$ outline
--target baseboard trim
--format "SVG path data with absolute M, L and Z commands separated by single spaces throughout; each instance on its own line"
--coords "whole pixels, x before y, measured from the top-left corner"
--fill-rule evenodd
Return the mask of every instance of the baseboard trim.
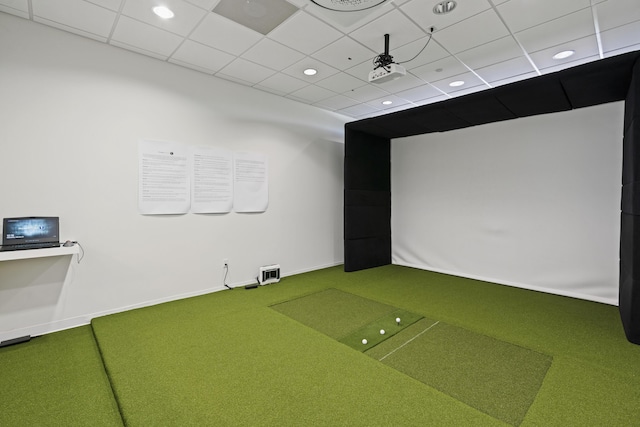
M 151 306 L 173 301 L 200 296 L 229 289 L 221 285 L 215 287 L 207 288 L 191 292 L 145 301 L 118 308 L 97 312 L 89 313 L 71 318 L 58 320 L 16 329 L 8 331 L 0 331 L 0 341 L 13 340 L 19 337 L 28 336 L 35 337 L 90 324 L 92 319 L 99 317 Z M 341 261 L 287 272 L 281 272 L 281 278 L 337 266 L 344 263 Z M 230 284 L 230 288 L 243 288 L 244 286 L 256 283 L 255 279 Z
M 618 306 L 618 300 L 614 298 L 607 298 L 586 294 L 534 286 L 523 283 L 507 281 L 493 278 L 461 273 L 443 269 L 433 268 L 428 266 L 418 265 L 403 262 L 393 261 L 392 264 L 403 266 L 444 274 L 460 277 L 514 287 L 551 294 L 590 301 L 616 306 Z

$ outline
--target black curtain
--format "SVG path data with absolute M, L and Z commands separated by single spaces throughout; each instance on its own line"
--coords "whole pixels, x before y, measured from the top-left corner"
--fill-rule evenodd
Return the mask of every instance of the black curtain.
M 390 264 L 391 260 L 391 214 L 390 139 L 352 130 L 346 129 L 345 157 L 344 170 L 344 227 L 345 271 L 353 271 Z
M 640 344 L 640 60 L 635 63 L 632 76 L 625 103 L 622 186 L 620 253 L 619 310 L 624 329 L 628 340 L 636 344 Z

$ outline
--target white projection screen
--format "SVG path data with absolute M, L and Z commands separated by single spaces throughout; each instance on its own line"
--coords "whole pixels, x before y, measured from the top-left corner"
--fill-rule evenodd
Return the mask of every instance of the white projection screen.
M 617 305 L 621 190 L 623 101 L 592 107 L 495 123 L 447 132 L 394 139 L 391 144 L 392 220 L 392 263 L 396 264 Z

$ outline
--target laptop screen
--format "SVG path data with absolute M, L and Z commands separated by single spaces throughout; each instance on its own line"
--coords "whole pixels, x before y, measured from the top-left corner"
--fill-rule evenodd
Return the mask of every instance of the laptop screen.
M 50 243 L 59 242 L 59 217 L 23 217 L 21 218 L 5 218 L 3 221 L 3 245 L 12 245 L 41 243 Z

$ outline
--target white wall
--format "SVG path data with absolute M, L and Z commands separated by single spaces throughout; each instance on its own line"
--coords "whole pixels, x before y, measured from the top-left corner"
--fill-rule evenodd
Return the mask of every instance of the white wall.
M 621 183 L 623 102 L 508 121 L 443 133 L 435 133 L 394 140 L 392 144 L 392 227 L 393 263 L 591 300 L 617 305 Z
M 343 127 L 347 118 L 173 65 L 0 13 L 0 161 L 0 217 L 48 215 L 61 217 L 61 239 L 79 240 L 86 254 L 79 264 L 69 256 L 0 262 L 0 340 L 28 334 L 33 335 L 85 323 L 93 316 L 182 297 L 223 289 L 222 259 L 229 258 L 230 269 L 227 284 L 238 285 L 254 282 L 259 266 L 279 262 L 284 276 L 343 263 L 342 215 L 343 161 Z M 142 138 L 263 153 L 269 158 L 269 209 L 263 214 L 144 216 L 137 213 L 138 142 Z

